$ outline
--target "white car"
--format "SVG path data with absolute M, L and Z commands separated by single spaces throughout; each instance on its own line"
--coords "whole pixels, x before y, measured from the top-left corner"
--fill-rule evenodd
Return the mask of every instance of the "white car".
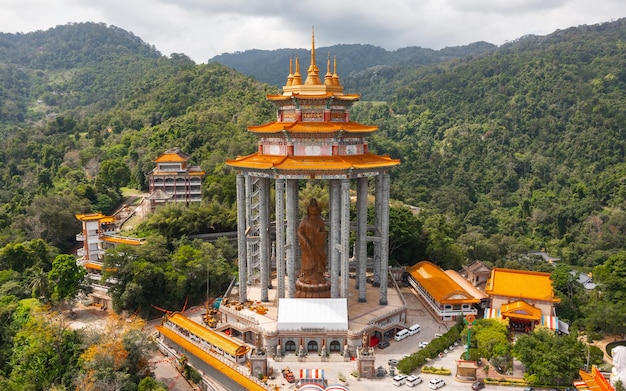
M 428 344 L 428 342 L 427 341 L 423 341 L 419 343 L 418 346 L 421 349 L 425 348 Z
M 405 384 L 407 376 L 403 375 L 396 375 L 393 379 L 393 384 L 396 386 L 400 386 L 404 384 Z
M 406 378 L 406 385 L 410 387 L 413 387 L 421 383 L 422 382 L 422 378 L 419 376 L 412 375 Z
M 446 385 L 442 378 L 434 378 L 429 381 L 429 388 L 436 390 Z

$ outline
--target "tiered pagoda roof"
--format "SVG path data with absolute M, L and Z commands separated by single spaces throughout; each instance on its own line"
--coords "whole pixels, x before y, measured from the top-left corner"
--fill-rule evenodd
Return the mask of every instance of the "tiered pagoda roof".
M 369 153 L 366 137 L 378 130 L 377 126 L 365 125 L 349 120 L 349 108 L 360 98 L 360 94 L 345 94 L 337 73 L 336 58 L 334 62 L 334 69 L 331 74 L 331 62 L 329 53 L 326 74 L 321 81 L 315 58 L 315 47 L 313 34 L 311 54 L 311 64 L 308 69 L 306 79 L 303 83 L 298 57 L 295 61 L 295 72 L 292 59 L 289 65 L 289 74 L 281 95 L 267 95 L 267 99 L 273 102 L 277 109 L 277 120 L 259 126 L 250 126 L 247 130 L 260 136 L 258 152 L 226 161 L 229 166 L 246 171 L 270 171 L 278 175 L 301 175 L 305 177 L 325 174 L 349 176 L 356 171 L 364 175 L 373 174 L 400 164 L 400 160 Z

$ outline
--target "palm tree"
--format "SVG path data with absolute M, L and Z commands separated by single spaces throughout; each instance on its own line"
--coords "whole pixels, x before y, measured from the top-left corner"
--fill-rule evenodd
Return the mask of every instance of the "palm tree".
M 45 301 L 49 298 L 48 285 L 49 285 L 48 274 L 42 269 L 44 268 L 39 268 L 34 274 L 31 280 L 29 285 L 31 289 L 33 296 L 36 296 L 41 301 Z

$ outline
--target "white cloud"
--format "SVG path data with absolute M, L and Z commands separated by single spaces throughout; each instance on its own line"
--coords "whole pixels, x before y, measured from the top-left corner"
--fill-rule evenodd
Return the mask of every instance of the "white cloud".
M 185 53 L 197 62 L 204 62 L 218 54 L 252 49 L 309 48 L 311 27 L 315 26 L 316 46 L 329 46 L 342 43 L 368 43 L 392 50 L 408 46 L 418 46 L 436 49 L 482 41 L 500 44 L 527 34 L 545 35 L 557 30 L 579 25 L 601 23 L 626 16 L 626 2 L 619 0 L 400 0 L 374 0 L 365 3 L 360 0 L 321 0 L 317 1 L 255 0 L 102 0 L 95 2 L 80 0 L 52 0 L 45 2 L 34 0 L 4 0 L 0 5 L 0 31 L 8 33 L 44 30 L 61 24 L 90 21 L 111 24 L 131 32 L 166 55 L 173 53 Z

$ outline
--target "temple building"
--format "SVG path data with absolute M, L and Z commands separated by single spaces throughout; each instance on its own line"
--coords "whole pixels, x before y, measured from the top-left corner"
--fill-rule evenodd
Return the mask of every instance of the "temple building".
M 145 198 L 149 201 L 149 213 L 153 212 L 159 206 L 171 202 L 183 203 L 188 206 L 190 203 L 202 201 L 201 194 L 202 180 L 205 173 L 199 167 L 189 165 L 190 156 L 182 152 L 178 148 L 174 148 L 167 151 L 154 160 L 156 167 L 148 174 L 149 188 L 149 196 Z
M 332 74 L 329 55 L 326 73 L 322 82 L 316 62 L 313 38 L 310 63 L 304 83 L 300 71 L 299 61 L 296 57 L 294 72 L 292 63 L 282 94 L 266 96 L 277 107 L 276 120 L 266 124 L 249 127 L 249 131 L 259 137 L 257 152 L 225 162 L 237 170 L 240 296 L 241 302 L 247 299 L 245 287 L 251 284 L 261 284 L 262 301 L 267 302 L 271 270 L 276 269 L 278 297 L 296 298 L 296 279 L 299 268 L 298 238 L 296 230 L 298 219 L 299 189 L 302 182 L 312 180 L 325 181 L 329 189 L 329 213 L 328 268 L 331 298 L 346 298 L 348 290 L 348 264 L 350 256 L 350 192 L 352 184 L 356 183 L 357 225 L 356 242 L 357 284 L 359 288 L 359 299 L 365 302 L 367 247 L 368 240 L 375 243 L 374 279 L 380 287 L 379 303 L 386 304 L 387 291 L 389 200 L 389 170 L 399 164 L 399 160 L 369 152 L 367 137 L 377 130 L 376 126 L 363 125 L 350 120 L 350 108 L 359 98 L 359 94 L 345 94 L 336 71 L 336 59 Z M 375 188 L 376 224 L 370 228 L 367 224 L 367 200 L 370 181 Z M 275 205 L 276 227 L 275 238 L 270 237 L 270 209 L 271 204 Z M 275 264 L 270 264 L 273 240 L 275 244 Z M 275 192 L 275 202 L 270 201 L 270 188 L 273 184 Z
M 310 65 L 303 81 L 298 58 L 290 60 L 288 77 L 281 94 L 266 96 L 276 106 L 276 120 L 247 129 L 258 138 L 258 150 L 252 154 L 225 161 L 237 171 L 238 244 L 239 258 L 238 305 L 221 305 L 220 329 L 227 329 L 231 335 L 250 342 L 261 333 L 265 346 L 278 355 L 296 351 L 345 354 L 361 344 L 364 331 L 374 341 L 406 326 L 406 305 L 388 271 L 388 255 L 390 170 L 400 164 L 399 160 L 369 152 L 367 139 L 378 127 L 358 123 L 350 120 L 350 108 L 361 96 L 345 93 L 337 72 L 336 61 L 328 57 L 325 76 L 317 68 L 313 35 Z M 300 188 L 313 181 L 328 193 L 328 202 L 300 197 Z M 288 316 L 289 308 L 309 308 L 322 316 L 303 323 Z M 374 223 L 368 224 L 368 199 L 371 195 L 375 213 Z M 351 221 L 350 210 L 351 198 L 356 202 L 356 218 Z M 323 314 L 337 314 L 332 320 L 332 333 Z M 368 254 L 368 243 L 372 243 L 373 253 Z M 355 241 L 352 255 L 351 230 Z M 254 302 L 252 307 L 243 304 Z
M 136 246 L 142 244 L 144 240 L 119 235 L 119 229 L 120 225 L 118 217 L 112 216 L 108 216 L 101 213 L 86 213 L 74 215 L 82 224 L 82 232 L 76 235 L 76 240 L 83 243 L 82 248 L 79 248 L 77 252 L 78 258 L 77 263 L 86 269 L 88 279 L 93 290 L 90 294 L 90 298 L 94 304 L 100 305 L 104 307 L 111 307 L 112 299 L 109 295 L 109 288 L 116 283 L 116 279 L 108 279 L 102 282 L 103 266 L 103 259 L 106 250 L 121 244 L 126 244 Z
M 443 271 L 439 266 L 427 261 L 422 261 L 408 268 L 409 276 L 409 282 L 423 299 L 433 314 L 442 321 L 452 321 L 467 315 L 477 315 L 479 303 L 487 297 L 485 293 L 480 291 L 468 282 L 456 272 L 452 271 Z
M 562 330 L 567 326 L 558 320 L 553 306 L 561 300 L 554 295 L 550 273 L 521 270 L 494 268 L 484 290 L 490 297 L 490 305 L 485 312 L 485 318 L 494 317 L 508 319 L 511 328 L 515 331 L 526 332 L 531 331 L 537 326 L 544 326 L 557 331 Z

